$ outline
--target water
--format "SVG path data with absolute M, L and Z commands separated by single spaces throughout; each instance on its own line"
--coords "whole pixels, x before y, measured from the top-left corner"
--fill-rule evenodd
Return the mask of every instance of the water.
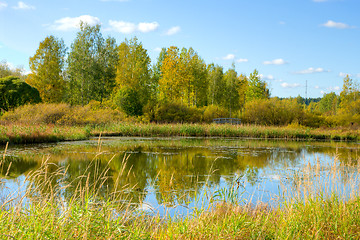
M 24 177 L 38 169 L 45 160 L 53 164 L 48 168 L 48 177 L 52 175 L 51 187 L 44 191 L 55 189 L 60 179 L 58 167 L 62 167 L 62 181 L 71 184 L 62 190 L 60 196 L 65 201 L 71 198 L 76 188 L 83 187 L 87 184 L 99 188 L 99 195 L 105 199 L 116 190 L 121 200 L 132 204 L 141 211 L 177 214 L 186 214 L 196 207 L 207 207 L 212 201 L 226 199 L 240 204 L 251 202 L 255 204 L 259 201 L 274 205 L 289 196 L 300 197 L 305 193 L 311 191 L 321 194 L 329 194 L 336 192 L 346 198 L 358 193 L 359 180 L 358 182 L 359 143 L 327 142 L 315 142 L 222 138 L 118 138 L 112 137 L 85 141 L 16 146 L 9 147 L 2 169 L 0 201 L 4 202 L 13 197 L 20 196 L 31 185 L 36 187 L 38 183 Z

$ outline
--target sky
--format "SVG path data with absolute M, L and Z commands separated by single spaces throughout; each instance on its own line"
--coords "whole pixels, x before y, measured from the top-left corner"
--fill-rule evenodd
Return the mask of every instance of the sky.
M 324 93 L 335 92 L 339 94 L 342 88 L 343 79 L 347 74 L 357 82 L 360 78 L 360 0 L 354 0 L 86 0 L 26 0 L 22 1 L 8 0 L 0 0 L 0 61 L 4 60 L 14 67 L 22 66 L 28 73 L 29 69 L 29 57 L 34 55 L 40 43 L 46 36 L 53 35 L 64 40 L 69 50 L 78 30 L 79 22 L 84 21 L 91 25 L 101 24 L 103 37 L 109 36 L 114 37 L 118 43 L 136 36 L 148 52 L 154 64 L 162 47 L 176 46 L 180 48 L 193 48 L 208 64 L 213 63 L 223 66 L 225 72 L 234 63 L 238 73 L 248 75 L 257 69 L 262 79 L 268 83 L 272 96 L 285 97 L 322 97 Z

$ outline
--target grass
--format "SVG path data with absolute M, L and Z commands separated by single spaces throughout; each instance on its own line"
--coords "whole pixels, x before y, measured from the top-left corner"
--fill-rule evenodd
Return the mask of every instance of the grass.
M 0 144 L 6 144 L 8 141 L 12 144 L 18 144 L 41 143 L 65 141 L 71 141 L 88 139 L 90 135 L 90 129 L 87 127 L 80 127 L 58 126 L 49 124 L 49 125 L 41 124 L 43 125 L 10 125 L 0 126 Z
M 236 125 L 198 124 L 138 124 L 124 123 L 122 124 L 112 124 L 94 127 L 90 133 L 94 136 L 99 136 L 100 132 L 104 136 L 175 136 L 198 137 L 237 137 L 260 138 L 272 138 L 293 139 L 330 140 L 351 140 L 355 141 L 360 139 L 360 130 L 342 129 L 313 129 L 300 127 L 296 128 L 288 127 L 264 126 L 248 125 Z
M 233 137 L 254 138 L 277 139 L 289 139 L 298 140 L 302 139 L 311 140 L 329 140 L 356 141 L 360 140 L 360 131 L 349 129 L 313 129 L 300 127 L 296 128 L 290 127 L 263 126 L 249 125 L 236 125 L 196 124 L 150 124 L 128 123 L 122 123 L 112 124 L 110 123 L 103 125 L 69 126 L 49 124 L 33 125 L 16 124 L 0 125 L 0 144 L 4 144 L 8 142 L 15 144 L 53 142 L 75 140 L 82 140 L 87 139 L 92 136 L 96 137 L 100 135 L 105 136 L 131 136 L 154 137 L 169 137 L 173 136 L 196 137 Z
M 333 163 L 328 166 L 321 166 L 317 163 L 309 163 L 299 170 L 295 176 L 287 176 L 294 181 L 294 194 L 279 198 L 277 206 L 271 206 L 261 203 L 254 205 L 249 201 L 234 193 L 233 189 L 223 189 L 208 197 L 216 199 L 215 205 L 208 207 L 199 207 L 190 214 L 182 218 L 156 214 L 150 215 L 139 210 L 131 203 L 131 199 L 124 200 L 123 196 L 132 188 L 115 184 L 113 191 L 108 192 L 107 198 L 100 194 L 100 189 L 106 189 L 106 180 L 108 176 L 108 170 L 103 170 L 95 180 L 87 170 L 73 182 L 66 182 L 67 169 L 49 162 L 48 158 L 44 160 L 40 168 L 26 175 L 26 190 L 9 195 L 0 205 L 0 239 L 7 239 L 360 239 L 360 209 L 359 184 L 356 176 L 350 176 L 349 181 L 350 190 L 348 199 L 341 196 L 341 192 L 333 192 L 332 180 L 336 179 L 341 180 L 343 176 L 360 169 L 360 158 L 356 164 L 345 166 L 339 166 L 335 156 Z M 65 188 L 73 188 L 73 194 L 67 198 L 61 197 Z M 316 187 L 326 179 L 324 191 L 319 191 Z M 5 152 L 0 162 L 0 167 L 6 159 L 6 147 Z M 56 171 L 50 174 L 49 169 L 56 167 Z M 96 157 L 91 164 L 96 164 Z M 3 182 L 7 177 L 3 177 L 0 181 Z M 129 173 L 121 171 L 120 175 Z M 127 164 L 125 159 L 122 164 Z

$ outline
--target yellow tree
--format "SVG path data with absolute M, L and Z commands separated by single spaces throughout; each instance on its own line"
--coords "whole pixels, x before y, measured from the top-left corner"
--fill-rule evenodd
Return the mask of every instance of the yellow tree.
M 357 82 L 350 78 L 348 74 L 344 79 L 343 82 L 343 88 L 340 94 L 340 106 L 343 111 L 347 112 L 352 109 L 350 107 L 350 106 L 352 102 L 355 102 L 360 96 L 359 88 Z
M 179 50 L 176 46 L 171 46 L 166 50 L 166 54 L 161 66 L 161 70 L 162 76 L 159 80 L 159 100 L 162 102 L 167 102 L 178 101 L 181 99 L 182 77 L 180 71 L 180 63 Z
M 30 65 L 31 73 L 26 80 L 27 83 L 38 89 L 41 97 L 44 102 L 58 102 L 62 101 L 63 96 L 65 87 L 65 83 L 63 77 L 63 72 L 64 64 L 66 53 L 66 48 L 63 40 L 58 39 L 53 36 L 49 36 L 44 39 L 44 41 L 40 42 L 39 47 L 36 52 L 34 56 L 30 57 L 29 63 Z

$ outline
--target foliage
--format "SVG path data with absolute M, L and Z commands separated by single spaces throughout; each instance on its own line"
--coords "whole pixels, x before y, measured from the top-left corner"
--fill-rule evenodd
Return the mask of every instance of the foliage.
M 258 71 L 255 69 L 253 73 L 251 73 L 248 79 L 248 88 L 246 92 L 246 99 L 247 101 L 251 101 L 257 99 L 265 99 L 270 97 L 270 93 L 268 87 L 267 89 L 267 84 L 263 81 L 261 81 Z
M 253 123 L 263 125 L 285 125 L 289 124 L 294 121 L 301 122 L 303 117 L 303 110 L 299 104 L 297 103 L 296 99 L 289 99 L 281 100 L 277 98 L 272 98 L 270 99 L 257 99 L 247 103 L 245 109 L 243 116 L 243 121 L 249 123 Z
M 207 104 L 207 76 L 206 66 L 204 62 L 192 48 L 182 48 L 181 53 L 177 47 L 172 46 L 167 49 L 164 58 L 162 62 L 160 71 L 163 74 L 159 80 L 159 102 L 180 102 L 189 106 L 203 106 Z
M 324 95 L 320 101 L 319 104 L 319 111 L 327 115 L 335 115 L 338 107 L 339 98 L 338 97 L 334 92 L 330 92 L 332 93 L 324 94 Z
M 213 121 L 214 118 L 225 118 L 229 117 L 229 113 L 228 110 L 223 108 L 216 105 L 208 105 L 210 106 L 206 106 L 204 110 L 203 117 L 204 122 L 205 122 L 209 123 Z
M 37 103 L 41 101 L 41 99 L 38 90 L 32 87 L 23 81 L 16 77 L 8 76 L 10 77 L 0 78 L 0 110 L 2 109 L 6 111 L 28 103 Z
M 67 73 L 68 79 L 67 90 L 67 94 L 66 98 L 69 103 L 76 104 L 86 105 L 92 100 L 96 100 L 101 102 L 107 98 L 113 90 L 115 79 L 116 64 L 118 58 L 116 50 L 116 43 L 114 38 L 110 38 L 104 39 L 100 31 L 100 25 L 92 26 L 82 23 L 76 38 L 72 44 L 67 63 L 68 63 Z
M 224 78 L 223 67 L 222 67 L 218 65 L 210 64 L 207 69 L 208 73 L 207 75 L 208 79 L 207 81 L 209 86 L 208 93 L 208 104 L 222 106 L 223 104 L 224 99 L 226 96 L 226 86 L 224 80 Z
M 155 118 L 154 120 L 159 123 L 182 123 L 197 122 L 201 121 L 202 116 L 201 111 L 194 107 L 187 107 L 187 106 L 180 103 L 163 103 L 158 105 L 156 110 L 155 111 Z
M 103 105 L 99 107 L 101 103 L 92 101 L 87 106 L 71 106 L 68 104 L 63 103 L 57 104 L 54 103 L 50 104 L 44 104 L 46 103 L 31 105 L 25 105 L 5 113 L 1 118 L 1 121 L 7 124 L 13 123 L 29 125 L 54 124 L 59 125 L 79 126 L 90 125 L 102 125 L 110 123 L 120 122 L 124 117 L 122 113 L 117 110 L 112 109 Z
M 135 116 L 142 115 L 142 109 L 148 102 L 155 93 L 157 85 L 152 82 L 151 74 L 150 59 L 146 49 L 144 49 L 142 43 L 138 42 L 137 38 L 134 38 L 129 41 L 125 40 L 118 48 L 118 53 L 119 57 L 116 74 L 116 99 L 117 105 L 121 107 L 128 115 Z
M 30 57 L 29 63 L 32 73 L 27 76 L 26 82 L 39 90 L 40 96 L 44 102 L 62 102 L 65 88 L 65 82 L 63 77 L 64 73 L 64 69 L 66 53 L 66 48 L 63 40 L 58 39 L 53 36 L 49 36 L 44 39 L 40 44 L 34 56 Z
M 11 68 L 11 66 L 4 60 L 0 62 L 0 78 L 4 78 L 9 76 L 13 76 L 17 77 L 22 78 L 23 76 L 24 69 L 20 67 L 14 68 L 16 69 Z
M 140 101 L 140 93 L 133 88 L 129 87 L 122 87 L 122 88 L 118 90 L 117 94 L 114 96 L 114 100 L 115 104 L 119 107 L 127 114 L 131 116 L 139 116 L 143 114 L 143 105 Z

